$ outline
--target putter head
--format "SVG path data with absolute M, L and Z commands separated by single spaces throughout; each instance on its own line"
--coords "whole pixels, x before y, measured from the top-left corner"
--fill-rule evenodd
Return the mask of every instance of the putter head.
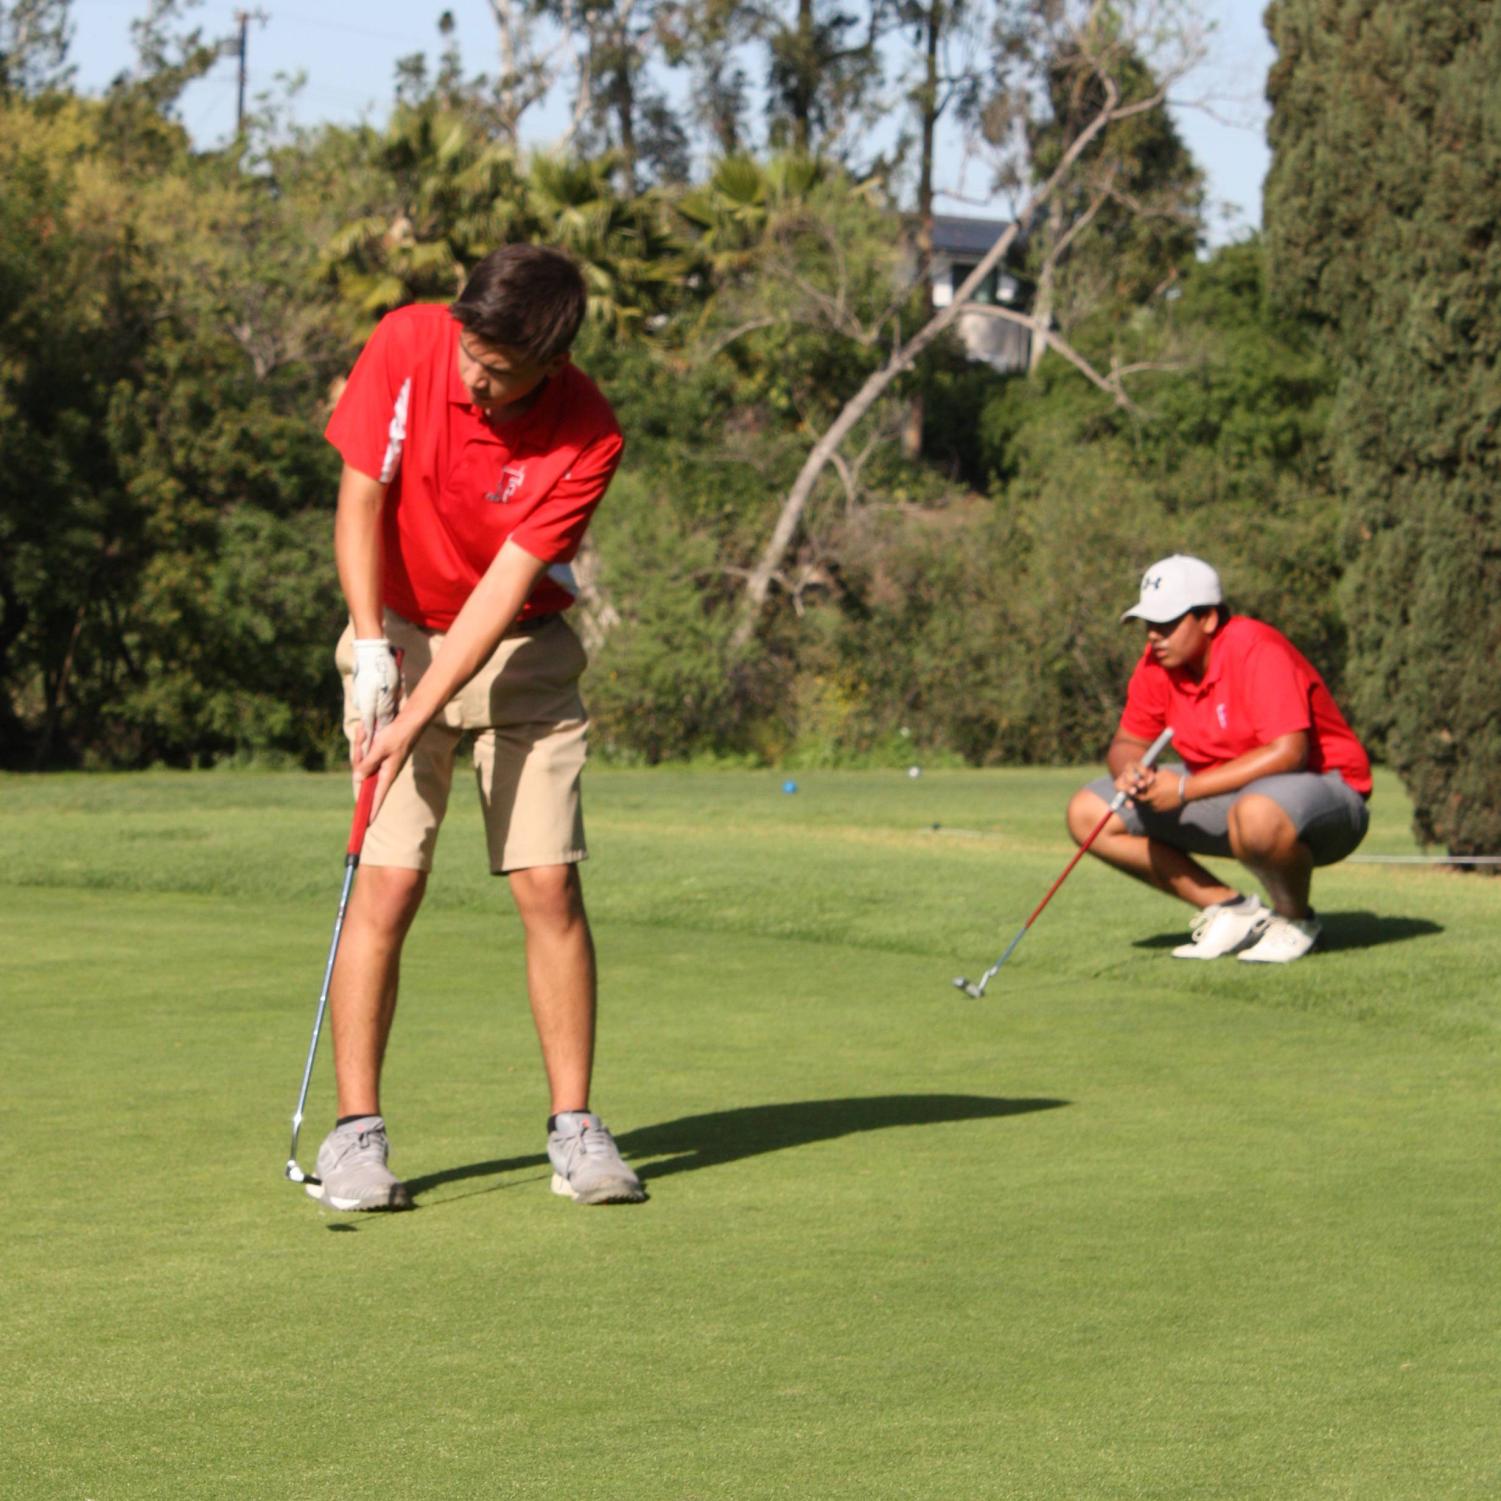
M 977 999 L 983 998 L 983 986 L 977 986 L 968 981 L 963 977 L 956 977 L 952 982 L 955 988 L 960 989 L 972 998 Z

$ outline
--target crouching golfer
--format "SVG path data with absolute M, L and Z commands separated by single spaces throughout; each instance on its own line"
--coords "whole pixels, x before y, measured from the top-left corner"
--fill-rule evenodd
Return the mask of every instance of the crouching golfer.
M 315 1195 L 337 1210 L 406 1209 L 411 1197 L 387 1166 L 389 1147 L 379 1094 L 381 1068 L 396 1006 L 401 947 L 424 895 L 460 740 L 470 732 L 492 871 L 506 876 L 524 928 L 527 981 L 551 1097 L 548 1139 L 554 1191 L 585 1203 L 641 1200 L 642 1187 L 589 1102 L 595 1019 L 595 960 L 576 862 L 586 858 L 579 792 L 587 723 L 577 684 L 586 656 L 563 614 L 574 598 L 570 561 L 619 461 L 623 440 L 609 404 L 567 356 L 586 309 L 583 278 L 566 256 L 542 247 L 508 246 L 483 259 L 453 306 L 413 305 L 386 316 L 365 345 L 326 432 L 344 460 L 335 524 L 335 558 L 351 620 L 336 653 L 345 683 L 345 725 L 357 778 L 380 779 L 329 996 L 339 1118 L 318 1151 Z
M 1371 776 L 1368 758 L 1314 668 L 1278 630 L 1228 610 L 1216 570 L 1197 558 L 1176 554 L 1151 566 L 1143 577 L 1139 601 L 1120 618 L 1144 621 L 1147 646 L 1129 681 L 1125 710 L 1107 753 L 1108 774 L 1078 791 L 1068 807 L 1068 826 L 1077 844 L 1084 842 L 1118 789 L 1131 795 L 1090 849 L 1108 864 L 1199 909 L 1190 942 L 1172 950 L 1177 958 L 1210 959 L 1234 953 L 1244 962 L 1286 963 L 1310 952 L 1321 930 L 1309 902 L 1311 870 L 1347 858 L 1366 834 Z M 1272 905 L 1223 885 L 1194 855 L 1233 856 L 1260 880 Z M 1184 766 L 1143 769 L 1139 760 L 1151 741 L 1169 725 Z

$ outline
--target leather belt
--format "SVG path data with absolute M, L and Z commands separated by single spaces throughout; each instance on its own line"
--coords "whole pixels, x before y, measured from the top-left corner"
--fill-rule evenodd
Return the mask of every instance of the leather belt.
M 503 639 L 537 634 L 559 617 L 557 611 L 532 617 L 516 622 L 504 634 Z

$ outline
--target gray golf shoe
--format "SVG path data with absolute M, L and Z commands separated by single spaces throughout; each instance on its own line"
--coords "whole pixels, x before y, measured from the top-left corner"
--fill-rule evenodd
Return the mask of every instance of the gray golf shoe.
M 307 1183 L 307 1193 L 337 1211 L 405 1210 L 411 1207 L 410 1191 L 388 1169 L 389 1144 L 382 1116 L 357 1119 L 330 1132 L 319 1148 L 315 1170 L 320 1181 Z
M 646 1196 L 639 1178 L 623 1160 L 611 1134 L 598 1116 L 588 1112 L 568 1112 L 555 1115 L 548 1139 L 548 1154 L 554 1168 L 551 1184 L 553 1192 L 584 1204 L 643 1201 Z

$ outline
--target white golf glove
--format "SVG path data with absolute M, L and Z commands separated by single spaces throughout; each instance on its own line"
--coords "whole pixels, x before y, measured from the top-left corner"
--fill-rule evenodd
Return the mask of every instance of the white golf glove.
M 390 642 L 385 638 L 356 638 L 354 642 L 355 660 L 352 682 L 355 705 L 362 721 L 364 732 L 364 749 L 368 748 L 377 730 L 393 718 L 400 692 L 400 681 L 396 657 Z

